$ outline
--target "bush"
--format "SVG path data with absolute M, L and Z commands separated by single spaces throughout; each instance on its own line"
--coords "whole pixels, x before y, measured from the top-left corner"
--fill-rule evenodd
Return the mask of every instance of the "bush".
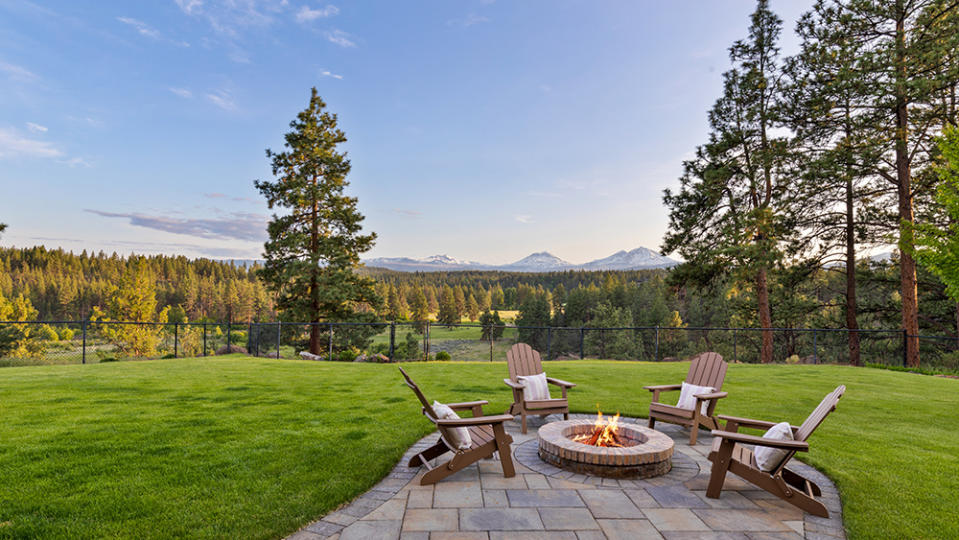
M 435 358 L 436 361 L 450 361 L 451 359 L 451 355 L 446 351 L 440 351 L 436 353 Z
M 61 341 L 68 341 L 72 340 L 75 334 L 74 330 L 73 330 L 68 327 L 64 327 L 60 329 L 59 336 Z
M 217 349 L 215 354 L 218 355 L 237 353 L 247 354 L 248 352 L 246 348 L 241 346 L 235 345 L 225 345 Z
M 340 351 L 334 355 L 334 359 L 338 361 L 347 362 L 353 362 L 359 354 L 357 350 L 351 349 L 345 349 Z
M 42 340 L 49 341 L 55 341 L 59 340 L 59 336 L 54 328 L 48 325 L 44 324 L 39 328 L 37 334 L 37 338 Z

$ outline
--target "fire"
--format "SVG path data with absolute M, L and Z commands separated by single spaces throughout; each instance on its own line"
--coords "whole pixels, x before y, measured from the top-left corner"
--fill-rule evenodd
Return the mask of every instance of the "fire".
M 606 447 L 620 447 L 625 446 L 619 442 L 618 432 L 619 426 L 619 413 L 605 422 L 602 412 L 598 412 L 596 421 L 593 426 L 593 432 L 582 434 L 572 438 L 573 441 L 588 445 Z

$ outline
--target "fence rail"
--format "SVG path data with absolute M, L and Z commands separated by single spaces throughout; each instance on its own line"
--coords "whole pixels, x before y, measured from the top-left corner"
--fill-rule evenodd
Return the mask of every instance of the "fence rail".
M 70 363 L 93 363 L 132 358 L 169 358 L 243 352 L 259 357 L 381 361 L 447 359 L 458 361 L 490 361 L 505 358 L 505 352 L 513 343 L 527 342 L 551 360 L 578 358 L 659 361 L 685 358 L 705 350 L 713 350 L 736 362 L 758 363 L 764 330 L 773 333 L 775 362 L 808 363 L 848 363 L 848 336 L 854 331 L 859 337 L 862 362 L 902 366 L 905 360 L 905 342 L 909 336 L 903 330 L 803 328 L 686 327 L 566 327 L 501 325 L 489 326 L 473 323 L 450 324 L 397 322 L 245 323 L 216 322 L 164 323 L 117 321 L 53 321 L 0 321 L 0 366 Z M 959 371 L 959 337 L 920 335 L 922 366 Z

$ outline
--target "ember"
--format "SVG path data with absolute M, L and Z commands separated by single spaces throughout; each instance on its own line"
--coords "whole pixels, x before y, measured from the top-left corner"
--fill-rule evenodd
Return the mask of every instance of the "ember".
M 618 436 L 619 426 L 618 422 L 620 415 L 618 413 L 608 421 L 604 421 L 602 412 L 598 412 L 597 418 L 594 424 L 592 432 L 579 435 L 571 438 L 573 441 L 592 446 L 607 447 L 622 447 L 626 446 L 623 440 Z

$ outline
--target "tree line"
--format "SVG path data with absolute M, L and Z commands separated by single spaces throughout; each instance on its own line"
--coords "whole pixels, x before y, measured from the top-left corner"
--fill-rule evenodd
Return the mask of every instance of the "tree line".
M 948 235 L 948 224 L 959 217 L 949 213 L 938 190 L 945 183 L 943 139 L 957 123 L 957 87 L 959 76 L 959 4 L 950 0 L 818 0 L 796 25 L 801 50 L 794 56 L 782 57 L 778 45 L 783 22 L 760 0 L 751 18 L 748 36 L 729 47 L 732 68 L 724 73 L 722 93 L 708 113 L 710 135 L 685 164 L 679 190 L 665 190 L 664 201 L 670 212 L 670 226 L 663 243 L 664 253 L 679 252 L 686 261 L 673 275 L 673 283 L 707 284 L 719 280 L 731 281 L 753 305 L 757 327 L 772 328 L 778 311 L 790 309 L 796 298 L 774 298 L 774 289 L 781 286 L 791 291 L 818 277 L 822 270 L 840 265 L 844 270 L 844 289 L 837 298 L 843 309 L 842 325 L 852 331 L 862 327 L 863 311 L 858 263 L 868 249 L 883 245 L 897 245 L 898 293 L 886 300 L 899 308 L 899 327 L 907 333 L 906 356 L 909 365 L 919 365 L 920 302 L 927 291 L 919 286 L 922 273 L 915 261 L 928 260 L 927 269 L 947 280 L 943 267 L 931 262 L 947 243 L 934 241 Z M 860 364 L 859 334 L 849 333 L 850 363 Z M 762 361 L 772 359 L 772 332 L 763 332 Z M 959 325 L 959 295 L 954 295 L 952 309 Z

